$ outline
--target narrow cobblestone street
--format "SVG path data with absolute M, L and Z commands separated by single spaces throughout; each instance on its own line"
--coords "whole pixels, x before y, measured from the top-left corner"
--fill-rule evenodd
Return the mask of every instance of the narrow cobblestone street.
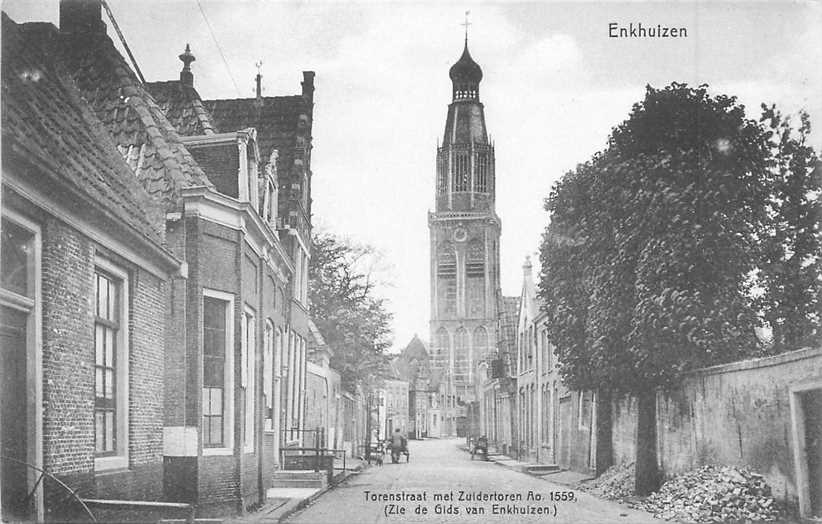
M 573 491 L 573 501 L 551 501 L 551 497 L 560 498 L 567 496 L 569 488 L 489 462 L 474 460 L 460 448 L 461 440 L 427 440 L 410 442 L 411 458 L 410 463 L 391 464 L 388 456 L 384 466 L 372 466 L 324 495 L 304 510 L 292 516 L 287 522 L 312 524 L 414 522 L 438 523 L 465 522 L 533 522 L 604 523 L 624 522 L 629 523 L 660 522 L 644 512 L 631 510 L 617 504 L 601 500 L 578 491 Z M 522 498 L 517 501 L 459 501 L 460 491 L 469 494 L 481 493 L 493 497 L 508 495 Z M 425 501 L 384 501 L 379 499 L 402 494 L 425 496 Z M 450 496 L 453 492 L 453 500 L 434 500 L 435 495 Z M 547 511 L 551 514 L 529 514 L 532 507 L 535 512 Z M 417 507 L 427 509 L 426 515 L 416 512 Z M 528 513 L 505 511 L 525 508 Z M 476 508 L 477 513 L 471 513 L 470 508 Z M 534 496 L 528 501 L 530 491 Z

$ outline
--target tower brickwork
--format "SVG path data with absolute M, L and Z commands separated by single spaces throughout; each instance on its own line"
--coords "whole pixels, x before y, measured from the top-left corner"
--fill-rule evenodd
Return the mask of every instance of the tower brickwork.
M 431 311 L 430 332 L 432 369 L 439 370 L 443 392 L 444 417 L 448 418 L 443 430 L 450 434 L 461 434 L 467 431 L 471 408 L 476 402 L 476 386 L 484 377 L 478 377 L 478 364 L 495 351 L 497 338 L 498 296 L 500 292 L 499 255 L 501 224 L 495 210 L 495 193 L 496 181 L 494 147 L 488 136 L 479 87 L 483 75 L 480 67 L 471 57 L 466 40 L 463 54 L 448 72 L 452 82 L 452 100 L 448 108 L 442 143 L 437 149 L 436 164 L 435 208 L 428 216 L 430 236 Z

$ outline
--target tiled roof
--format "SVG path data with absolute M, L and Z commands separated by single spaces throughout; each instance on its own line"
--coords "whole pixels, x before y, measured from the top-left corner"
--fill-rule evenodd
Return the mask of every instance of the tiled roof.
M 103 125 L 86 104 L 59 60 L 41 45 L 40 35 L 45 33 L 56 34 L 56 28 L 50 24 L 34 24 L 18 25 L 3 12 L 2 19 L 2 133 L 4 156 L 8 157 L 19 154 L 46 167 L 45 174 L 52 178 L 53 186 L 42 188 L 46 191 L 70 191 L 91 202 L 109 216 L 124 223 L 159 245 L 163 243 L 164 214 L 148 196 L 127 166 Z M 25 31 L 29 25 L 34 31 Z
M 403 357 L 409 360 L 414 357 L 421 359 L 427 359 L 429 356 L 424 342 L 415 334 L 412 339 L 402 352 Z
M 311 115 L 311 102 L 300 95 L 277 97 L 262 97 L 259 102 L 256 98 L 240 99 L 207 100 L 202 103 L 211 115 L 212 121 L 220 132 L 234 131 L 250 127 L 256 128 L 258 144 L 262 161 L 267 161 L 273 149 L 277 149 L 279 153 L 277 168 L 278 172 L 284 174 L 290 173 L 296 157 L 295 149 L 308 147 L 297 134 L 301 124 L 300 115 Z
M 320 331 L 310 317 L 308 320 L 308 326 L 311 337 L 309 340 L 309 345 L 313 348 L 319 348 L 321 347 L 332 353 L 331 349 L 326 343 Z
M 181 135 L 188 136 L 210 134 L 215 133 L 215 127 L 212 123 L 210 115 L 203 105 L 202 99 L 194 87 L 182 84 L 178 79 L 174 81 L 149 82 L 145 84 L 145 88 L 149 91 L 169 121 Z
M 181 143 L 177 132 L 153 98 L 137 78 L 108 36 L 85 37 L 59 34 L 40 36 L 54 45 L 52 51 L 62 59 L 85 99 L 105 126 L 123 156 L 148 192 L 164 204 L 167 209 L 177 209 L 182 188 L 194 186 L 213 187 L 200 167 Z

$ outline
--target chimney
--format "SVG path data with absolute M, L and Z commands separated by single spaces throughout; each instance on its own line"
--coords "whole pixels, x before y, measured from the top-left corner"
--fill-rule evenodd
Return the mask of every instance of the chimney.
M 102 4 L 101 0 L 60 0 L 59 9 L 59 17 L 60 31 L 65 34 L 89 37 L 102 35 L 106 35 L 106 26 L 102 19 Z
M 193 74 L 190 67 L 191 62 L 196 60 L 195 56 L 191 52 L 188 42 L 186 45 L 185 51 L 177 57 L 184 63 L 183 68 L 180 73 L 180 81 L 183 86 L 193 87 Z
M 314 83 L 315 72 L 311 71 L 303 71 L 302 92 L 302 96 L 309 100 L 309 101 L 313 101 Z
M 262 94 L 261 81 L 262 77 L 259 71 L 255 78 L 256 84 L 256 102 L 258 105 L 262 105 Z

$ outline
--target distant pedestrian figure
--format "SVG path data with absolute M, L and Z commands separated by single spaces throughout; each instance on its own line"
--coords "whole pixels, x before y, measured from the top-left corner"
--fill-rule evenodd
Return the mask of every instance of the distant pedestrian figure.
M 391 438 L 391 454 L 393 463 L 397 463 L 399 460 L 400 453 L 404 454 L 408 463 L 410 456 L 407 446 L 407 439 L 401 432 L 400 428 L 397 428 Z

